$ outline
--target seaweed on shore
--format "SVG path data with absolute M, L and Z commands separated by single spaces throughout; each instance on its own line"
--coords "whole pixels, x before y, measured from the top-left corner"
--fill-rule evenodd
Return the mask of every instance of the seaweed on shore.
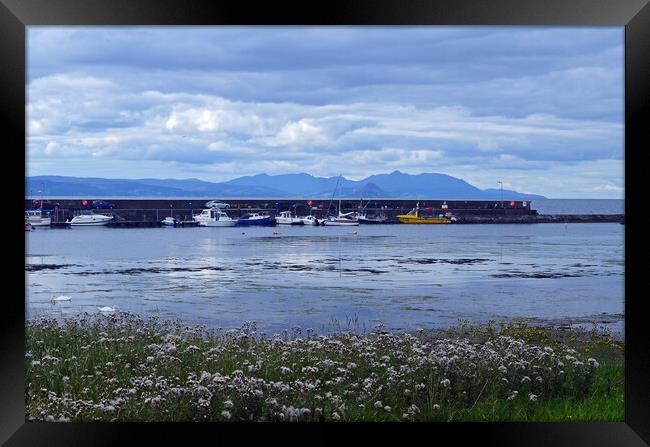
M 32 271 L 49 270 L 55 270 L 69 267 L 78 266 L 77 264 L 25 264 L 25 271 L 32 272 Z
M 165 267 L 131 268 L 127 269 L 115 270 L 87 271 L 70 272 L 66 274 L 80 275 L 82 276 L 116 274 L 128 275 L 134 275 L 148 273 L 160 273 L 183 272 L 219 271 L 227 270 L 223 267 L 213 266 L 204 266 L 202 267 Z
M 499 273 L 491 274 L 490 277 L 501 278 L 515 278 L 538 279 L 554 279 L 570 277 L 581 277 L 585 275 L 578 273 L 570 273 L 548 272 L 511 272 L 509 273 Z
M 409 259 L 402 259 L 397 261 L 397 263 L 404 264 L 414 263 L 415 264 L 452 264 L 457 265 L 470 264 L 476 264 L 486 262 L 490 259 L 474 258 L 460 258 L 456 259 L 440 258 L 411 258 Z

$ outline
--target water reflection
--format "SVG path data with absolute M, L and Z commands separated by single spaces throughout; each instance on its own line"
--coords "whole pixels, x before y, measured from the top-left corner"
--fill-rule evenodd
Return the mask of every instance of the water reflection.
M 623 226 L 615 224 L 572 224 L 567 232 L 562 224 L 537 225 L 361 226 L 355 236 L 350 229 L 333 227 L 313 228 L 196 228 L 112 230 L 106 228 L 88 229 L 84 232 L 45 230 L 27 233 L 27 317 L 42 315 L 59 316 L 84 311 L 95 312 L 98 306 L 116 306 L 120 309 L 221 326 L 239 326 L 243 320 L 255 320 L 266 330 L 280 330 L 296 324 L 317 328 L 352 318 L 361 326 L 382 320 L 389 329 L 445 326 L 456 322 L 458 318 L 482 321 L 493 318 L 524 316 L 548 318 L 623 312 Z M 53 306 L 50 300 L 52 294 L 72 295 L 72 301 Z

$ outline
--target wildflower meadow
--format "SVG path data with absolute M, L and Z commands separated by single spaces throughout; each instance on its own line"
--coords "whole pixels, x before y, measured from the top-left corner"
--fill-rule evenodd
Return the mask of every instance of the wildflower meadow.
M 323 336 L 298 327 L 276 334 L 265 334 L 250 322 L 235 330 L 213 329 L 154 318 L 144 319 L 128 312 L 105 316 L 84 314 L 65 320 L 43 319 L 26 322 L 26 404 L 28 420 L 57 421 L 321 421 L 514 421 L 623 420 L 623 346 L 606 333 L 595 331 L 561 331 L 520 323 L 474 326 L 463 324 L 446 331 L 386 332 L 377 329 L 366 333 L 344 332 Z

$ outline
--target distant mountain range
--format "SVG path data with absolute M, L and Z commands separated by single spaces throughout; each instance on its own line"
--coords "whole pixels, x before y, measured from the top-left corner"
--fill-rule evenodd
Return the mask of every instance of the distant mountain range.
M 304 173 L 271 176 L 267 174 L 240 177 L 226 182 L 215 183 L 194 179 L 120 179 L 88 178 L 57 176 L 34 176 L 26 178 L 26 194 L 31 194 L 36 198 L 42 195 L 50 197 L 81 197 L 88 198 L 111 197 L 195 197 L 219 199 L 224 198 L 331 198 L 339 177 L 317 177 Z M 498 200 L 502 197 L 500 189 L 479 189 L 461 179 L 438 173 L 425 173 L 413 175 L 395 171 L 389 174 L 377 174 L 358 181 L 342 178 L 336 198 L 437 199 L 471 199 Z M 503 200 L 538 200 L 546 197 L 539 195 L 522 193 L 503 189 Z

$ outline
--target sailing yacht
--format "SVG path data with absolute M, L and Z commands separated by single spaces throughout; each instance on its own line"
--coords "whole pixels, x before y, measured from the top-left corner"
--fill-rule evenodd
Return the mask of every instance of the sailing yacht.
M 338 217 L 330 216 L 324 219 L 322 223 L 323 225 L 332 226 L 359 226 L 359 221 L 355 216 L 353 218 L 354 212 L 344 213 L 341 212 L 341 200 L 339 200 Z

